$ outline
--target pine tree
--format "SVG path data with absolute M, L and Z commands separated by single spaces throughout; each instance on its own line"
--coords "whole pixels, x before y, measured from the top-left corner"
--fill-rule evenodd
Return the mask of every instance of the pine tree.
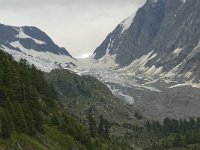
M 50 120 L 53 125 L 59 126 L 60 124 L 60 122 L 58 116 L 55 114 L 51 116 L 51 120 Z
M 30 135 L 34 135 L 35 131 L 34 126 L 34 122 L 32 113 L 29 108 L 27 104 L 25 104 L 24 109 L 24 115 L 27 125 L 28 134 Z
M 105 138 L 109 138 L 109 133 L 110 125 L 108 121 L 109 120 L 104 120 L 104 136 Z
M 102 135 L 103 137 L 104 125 L 104 120 L 102 114 L 100 117 L 99 127 L 98 125 L 98 131 L 99 135 Z
M 18 105 L 17 107 L 16 105 L 15 120 L 15 127 L 17 132 L 22 133 L 28 133 L 28 129 L 24 114 L 22 110 L 20 105 Z
M 96 136 L 97 130 L 96 122 L 93 116 L 89 114 L 88 118 L 89 126 L 90 133 L 91 137 L 95 138 L 94 137 Z
M 169 118 L 165 118 L 163 122 L 163 130 L 165 134 L 167 134 L 171 132 L 172 131 L 171 124 L 171 120 Z
M 100 135 L 106 138 L 109 138 L 109 133 L 110 125 L 108 120 L 104 119 L 102 115 L 101 114 L 100 119 L 98 130 L 99 135 Z
M 43 121 L 41 114 L 39 113 L 37 109 L 33 109 L 32 113 L 33 111 L 33 117 L 35 121 L 35 122 L 34 126 L 36 130 L 40 132 L 44 132 L 42 125 L 42 121 Z
M 10 115 L 7 111 L 8 110 L 4 111 L 1 113 L 1 127 L 2 135 L 4 138 L 8 138 L 14 131 L 14 125 L 12 121 L 12 119 Z
M 150 131 L 151 127 L 151 125 L 149 121 L 147 121 L 145 125 L 147 130 Z
M 160 130 L 161 132 L 162 126 L 159 121 L 156 121 L 156 128 L 159 132 Z
M 197 127 L 199 130 L 200 126 L 200 118 L 198 116 L 197 121 Z
M 190 128 L 192 129 L 196 127 L 196 120 L 195 122 L 194 118 L 190 118 Z

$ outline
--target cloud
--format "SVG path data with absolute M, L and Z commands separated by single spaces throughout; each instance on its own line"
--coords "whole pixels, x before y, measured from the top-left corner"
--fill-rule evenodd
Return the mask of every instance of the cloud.
M 138 7 L 142 6 L 145 0 L 83 0 L 0 0 L 1 10 L 0 17 L 2 22 L 1 23 L 20 26 L 27 25 L 36 26 L 40 28 L 52 37 L 55 42 L 62 46 L 66 47 L 73 56 L 77 57 L 81 57 L 86 54 L 93 52 L 96 47 L 104 40 L 105 36 L 115 28 L 115 26 L 138 9 Z

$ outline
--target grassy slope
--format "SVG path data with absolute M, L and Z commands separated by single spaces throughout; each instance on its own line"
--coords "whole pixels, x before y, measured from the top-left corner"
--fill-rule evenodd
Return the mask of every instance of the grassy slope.
M 29 150 L 27 149 L 46 150 L 56 150 L 54 149 L 62 150 L 71 148 L 78 149 L 78 145 L 77 143 L 72 136 L 66 134 L 62 134 L 57 130 L 54 128 L 44 125 L 45 133 L 44 135 L 38 133 L 37 137 L 33 137 L 23 134 L 16 133 L 11 136 L 10 138 L 6 139 L 0 138 L 0 149 L 13 149 L 17 150 L 20 149 L 24 149 Z M 84 149 L 84 147 L 81 148 Z

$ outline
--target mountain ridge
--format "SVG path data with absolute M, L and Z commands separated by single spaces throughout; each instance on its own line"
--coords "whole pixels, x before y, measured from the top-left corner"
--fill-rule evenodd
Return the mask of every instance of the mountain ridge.
M 127 67 L 135 72 L 142 72 L 148 75 L 153 76 L 157 75 L 175 78 L 189 81 L 193 80 L 197 82 L 200 78 L 198 74 L 200 69 L 198 57 L 200 56 L 199 50 L 200 46 L 199 44 L 200 38 L 200 30 L 197 29 L 200 24 L 199 8 L 200 4 L 200 1 L 164 0 L 152 1 L 148 0 L 145 5 L 138 10 L 129 28 L 124 31 L 123 28 L 123 22 L 116 27 L 106 38 L 95 51 L 93 55 L 92 61 L 97 63 L 104 62 L 104 66 L 108 65 L 110 60 L 109 58 L 113 58 L 112 61 L 114 61 L 117 67 L 113 67 L 113 69 L 117 69 Z M 138 68 L 133 70 L 134 66 L 134 62 L 141 63 L 137 61 L 151 53 L 146 59 L 150 59 L 146 63 L 136 67 Z M 153 75 L 147 73 L 152 72 L 158 72 Z
M 27 59 L 30 64 L 34 64 L 36 66 L 40 69 L 48 72 L 56 68 L 68 68 L 75 67 L 77 62 L 77 60 L 73 58 L 65 48 L 60 47 L 54 43 L 52 39 L 44 32 L 38 28 L 37 27 L 29 26 L 25 26 L 21 27 L 11 26 L 0 24 L 0 35 L 1 33 L 0 41 L 0 45 L 2 49 L 12 55 L 18 62 L 21 58 L 26 59 Z

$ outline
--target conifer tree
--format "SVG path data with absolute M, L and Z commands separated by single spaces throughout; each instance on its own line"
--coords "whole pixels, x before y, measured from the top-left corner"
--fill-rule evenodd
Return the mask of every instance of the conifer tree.
M 98 133 L 102 136 L 106 138 L 109 138 L 109 133 L 110 125 L 108 120 L 104 119 L 102 115 L 101 114 L 100 119 L 98 130 Z
M 99 135 L 102 135 L 103 137 L 104 125 L 104 120 L 102 115 L 101 114 L 100 119 L 98 129 L 98 130 Z
M 11 116 L 10 115 L 7 110 L 5 112 L 4 110 L 1 114 L 1 126 L 2 136 L 6 138 L 7 138 L 13 133 L 14 129 L 14 127 Z
M 27 123 L 26 122 L 25 117 L 20 105 L 18 105 L 17 107 L 16 105 L 15 118 L 15 127 L 17 132 L 22 133 L 28 133 Z
M 24 109 L 24 115 L 27 125 L 28 134 L 30 135 L 34 135 L 35 131 L 34 126 L 34 122 L 32 113 L 29 108 L 27 104 L 25 104 Z
M 197 127 L 199 130 L 200 126 L 200 118 L 198 116 L 197 121 Z
M 89 127 L 91 137 L 95 137 L 97 132 L 97 128 L 95 119 L 94 118 L 90 113 L 88 117 Z
M 151 128 L 151 125 L 149 121 L 147 121 L 145 125 L 146 125 L 146 128 L 149 132 Z
M 38 111 L 37 109 L 33 109 L 33 115 L 35 122 L 34 127 L 35 125 L 35 129 L 40 132 L 44 132 L 42 125 L 42 120 L 43 120 L 41 115 Z
M 108 121 L 109 120 L 104 120 L 104 137 L 109 138 L 109 133 L 110 125 Z

